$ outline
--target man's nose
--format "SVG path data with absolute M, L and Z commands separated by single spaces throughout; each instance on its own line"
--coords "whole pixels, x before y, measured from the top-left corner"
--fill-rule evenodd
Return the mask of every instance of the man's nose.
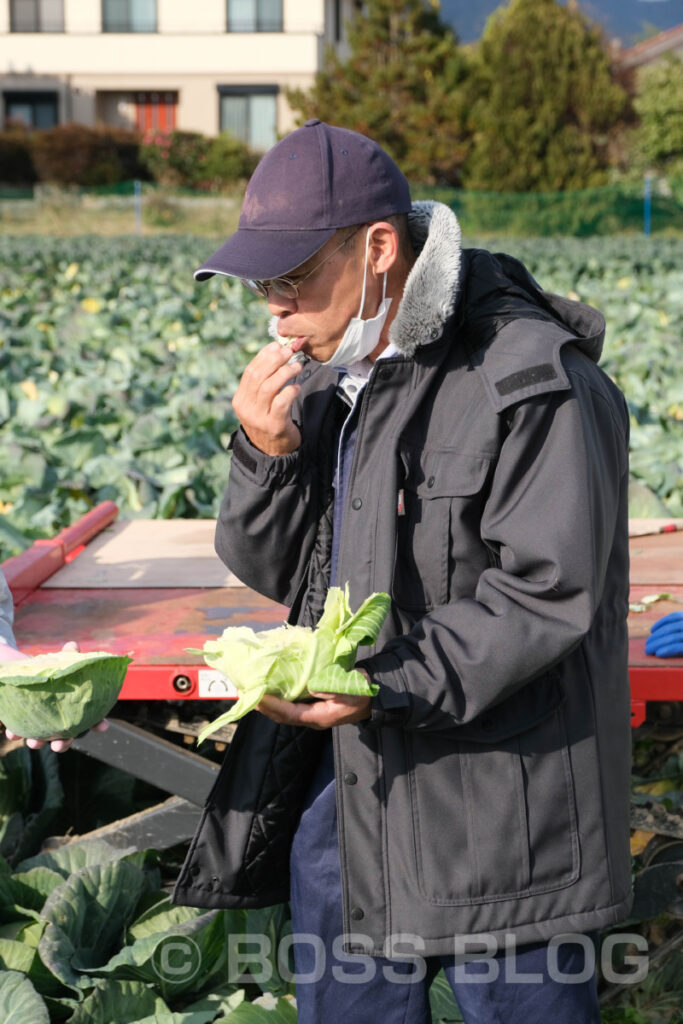
M 271 315 L 278 316 L 291 313 L 296 309 L 297 301 L 296 297 L 291 297 L 280 294 L 271 287 L 268 290 L 267 304 Z

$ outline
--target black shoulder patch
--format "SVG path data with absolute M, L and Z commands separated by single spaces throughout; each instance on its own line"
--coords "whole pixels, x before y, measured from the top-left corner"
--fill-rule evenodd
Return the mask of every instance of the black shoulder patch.
M 505 396 L 515 391 L 534 384 L 555 379 L 557 374 L 553 364 L 544 363 L 519 371 L 501 379 L 495 386 L 500 395 Z

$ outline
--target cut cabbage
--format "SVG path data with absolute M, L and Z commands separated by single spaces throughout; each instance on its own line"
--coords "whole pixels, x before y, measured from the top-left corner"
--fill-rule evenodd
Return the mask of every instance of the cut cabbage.
M 131 658 L 104 652 L 79 652 L 63 651 L 39 655 L 26 661 L 0 662 L 0 722 L 17 735 L 39 739 L 70 738 L 90 728 L 107 715 L 116 702 Z

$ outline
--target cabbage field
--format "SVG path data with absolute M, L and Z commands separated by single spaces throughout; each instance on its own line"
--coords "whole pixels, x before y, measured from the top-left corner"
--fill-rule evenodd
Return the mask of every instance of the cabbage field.
M 124 517 L 215 517 L 229 466 L 225 446 L 234 424 L 230 401 L 244 364 L 267 338 L 265 306 L 238 284 L 222 278 L 196 284 L 191 271 L 215 248 L 212 240 L 174 236 L 104 238 L 86 235 L 70 239 L 4 236 L 0 241 L 0 560 L 22 550 L 36 538 L 52 534 L 104 499 L 116 500 Z M 603 366 L 625 391 L 632 414 L 632 514 L 683 516 L 683 273 L 683 239 L 627 237 L 617 239 L 549 239 L 487 243 L 489 248 L 504 248 L 523 259 L 545 288 L 592 303 L 604 311 L 609 324 Z

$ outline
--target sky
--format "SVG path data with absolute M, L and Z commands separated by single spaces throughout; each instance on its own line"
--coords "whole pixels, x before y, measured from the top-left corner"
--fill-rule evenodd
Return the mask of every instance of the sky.
M 626 47 L 637 41 L 637 37 L 649 26 L 655 26 L 661 31 L 683 23 L 683 0 L 579 0 L 579 7 L 594 20 L 602 22 L 610 38 L 619 38 Z M 499 0 L 441 0 L 442 18 L 453 26 L 462 42 L 469 42 L 479 38 L 489 15 L 499 4 Z

